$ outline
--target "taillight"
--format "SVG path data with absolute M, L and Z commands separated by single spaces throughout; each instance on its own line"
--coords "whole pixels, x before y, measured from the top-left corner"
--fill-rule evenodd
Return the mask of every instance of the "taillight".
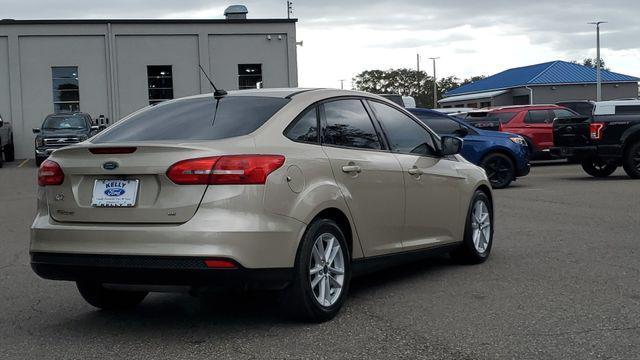
M 219 269 L 237 269 L 238 267 L 235 262 L 229 260 L 221 259 L 206 259 L 208 260 L 204 260 L 206 268 Z
M 268 175 L 282 166 L 285 160 L 284 156 L 278 155 L 224 155 L 226 156 L 200 158 L 185 160 L 176 163 L 169 168 L 166 174 L 174 183 L 181 185 L 205 184 L 220 185 L 229 185 L 264 184 Z
M 61 167 L 55 161 L 49 160 L 45 160 L 40 166 L 38 172 L 38 183 L 40 186 L 57 185 L 62 185 L 64 178 L 64 174 Z
M 602 135 L 602 130 L 604 127 L 604 123 L 590 123 L 589 126 L 590 138 L 594 140 L 600 140 Z

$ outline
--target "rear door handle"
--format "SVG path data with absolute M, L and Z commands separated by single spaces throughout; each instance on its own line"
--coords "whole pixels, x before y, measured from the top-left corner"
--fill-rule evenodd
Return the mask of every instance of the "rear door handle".
M 342 167 L 342 171 L 346 173 L 351 173 L 355 172 L 356 173 L 360 173 L 361 171 L 361 167 L 356 165 L 345 165 L 343 166 Z
M 424 172 L 420 169 L 416 167 L 413 167 L 409 169 L 408 172 L 410 175 L 414 175 L 418 176 L 424 174 Z

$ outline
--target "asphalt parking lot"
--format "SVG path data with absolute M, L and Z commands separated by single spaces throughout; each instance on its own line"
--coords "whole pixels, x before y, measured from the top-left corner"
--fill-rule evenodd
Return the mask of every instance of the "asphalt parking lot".
M 152 294 L 136 311 L 120 313 L 99 312 L 83 301 L 72 283 L 40 280 L 30 269 L 28 253 L 29 229 L 35 209 L 36 169 L 32 163 L 19 168 L 15 162 L 0 170 L 0 359 L 51 358 L 89 359 L 100 358 L 157 359 L 253 358 L 319 358 L 534 359 L 639 358 L 640 340 L 640 181 L 629 180 L 621 170 L 604 180 L 587 177 L 577 165 L 556 164 L 534 167 L 530 176 L 517 181 L 511 188 L 495 191 L 497 216 L 494 247 L 490 261 L 478 266 L 459 266 L 443 257 L 393 269 L 355 280 L 347 304 L 337 319 L 320 325 L 298 324 L 279 315 L 276 298 L 273 294 L 219 295 L 198 298 L 177 294 Z

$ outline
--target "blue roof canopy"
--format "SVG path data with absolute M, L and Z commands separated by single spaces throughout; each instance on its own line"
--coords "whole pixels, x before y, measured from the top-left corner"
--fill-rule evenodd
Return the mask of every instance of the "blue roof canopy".
M 449 96 L 480 92 L 534 85 L 569 84 L 596 83 L 596 69 L 589 67 L 564 61 L 552 61 L 528 66 L 510 69 L 478 81 L 461 86 L 445 93 L 445 96 Z M 626 75 L 604 70 L 601 70 L 602 82 L 639 82 L 640 78 Z

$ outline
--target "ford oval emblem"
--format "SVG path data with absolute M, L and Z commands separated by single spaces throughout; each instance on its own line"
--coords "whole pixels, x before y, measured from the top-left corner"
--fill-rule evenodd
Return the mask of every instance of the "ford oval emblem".
M 125 190 L 121 188 L 109 188 L 104 191 L 104 193 L 105 195 L 111 197 L 115 197 L 122 196 L 124 193 L 125 195 Z
M 116 162 L 112 161 L 108 161 L 110 162 L 106 162 L 102 165 L 103 169 L 108 170 L 113 170 L 117 169 L 119 165 Z

